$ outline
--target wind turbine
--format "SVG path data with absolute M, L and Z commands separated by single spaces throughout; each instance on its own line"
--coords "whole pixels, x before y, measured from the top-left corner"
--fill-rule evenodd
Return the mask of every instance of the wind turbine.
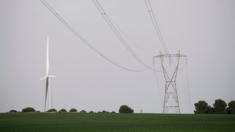
M 48 91 L 49 93 L 49 109 L 53 108 L 52 107 L 52 98 L 51 94 L 52 96 L 51 87 L 51 78 L 55 78 L 57 76 L 55 75 L 49 75 L 49 38 L 47 35 L 47 55 L 46 70 L 46 76 L 40 79 L 39 81 L 42 80 L 46 79 L 46 87 L 45 96 L 45 100 L 44 111 L 46 111 L 46 106 L 47 96 Z

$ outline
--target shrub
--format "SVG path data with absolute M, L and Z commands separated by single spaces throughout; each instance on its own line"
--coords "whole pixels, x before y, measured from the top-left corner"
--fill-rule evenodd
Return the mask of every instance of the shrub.
M 77 112 L 77 109 L 73 108 L 68 112 Z
M 90 111 L 89 113 L 94 113 L 94 111 Z
M 196 114 L 205 114 L 210 112 L 211 107 L 209 106 L 208 105 L 206 101 L 197 101 L 199 102 L 194 104 L 196 110 L 193 112 Z
M 62 113 L 66 113 L 67 111 L 64 109 L 62 109 L 58 112 Z
M 84 110 L 83 110 L 81 111 L 79 112 L 81 113 L 88 113 Z
M 134 113 L 134 110 L 129 107 L 126 105 L 122 105 L 121 107 L 120 105 L 119 113 Z
M 110 112 L 113 113 L 117 113 L 114 111 Z
M 11 110 L 8 112 L 14 112 L 14 113 L 18 111 L 14 110 Z
M 35 109 L 30 107 L 26 107 L 28 108 L 25 108 L 21 111 L 24 112 L 35 112 Z
M 40 113 L 40 111 L 36 111 L 36 113 Z
M 48 112 L 57 112 L 57 110 L 55 109 L 52 109 L 48 110 Z
M 98 113 L 101 113 L 99 110 Z

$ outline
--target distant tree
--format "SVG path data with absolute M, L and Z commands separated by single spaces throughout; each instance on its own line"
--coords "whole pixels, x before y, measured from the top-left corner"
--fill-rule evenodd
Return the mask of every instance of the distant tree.
M 235 114 L 235 101 L 232 101 L 228 103 L 228 107 L 229 106 L 226 110 L 228 115 L 229 114 Z
M 69 112 L 77 112 L 77 109 L 73 108 L 72 109 L 71 108 Z
M 28 108 L 25 108 L 21 111 L 24 112 L 35 112 L 35 109 L 30 107 L 26 107 Z
M 10 112 L 14 113 L 18 111 L 14 110 L 10 110 L 9 112 Z
M 194 104 L 196 110 L 193 112 L 196 114 L 205 114 L 209 113 L 210 109 L 210 108 L 207 103 L 206 101 L 197 101 L 199 102 Z
M 122 105 L 121 107 L 120 105 L 119 113 L 134 113 L 134 110 L 129 107 L 126 105 Z
M 81 111 L 79 112 L 81 113 L 88 113 L 84 110 L 83 110 Z
M 109 112 L 104 110 L 100 113 L 109 113 Z
M 90 111 L 89 113 L 94 113 L 94 111 Z
M 64 109 L 62 109 L 58 112 L 62 113 L 66 113 L 67 111 Z
M 110 112 L 113 113 L 117 113 L 114 111 Z
M 214 101 L 216 102 L 213 104 L 213 105 L 215 109 L 215 114 L 226 114 L 226 110 L 227 104 L 225 103 L 226 102 L 220 99 L 218 99 Z
M 99 110 L 98 113 L 101 113 Z
M 48 112 L 57 112 L 57 110 L 55 109 L 49 109 Z

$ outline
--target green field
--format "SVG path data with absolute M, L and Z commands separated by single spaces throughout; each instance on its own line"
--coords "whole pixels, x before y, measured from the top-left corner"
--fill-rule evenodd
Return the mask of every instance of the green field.
M 97 113 L 93 114 L 71 113 L 30 113 L 26 114 L 0 114 L 0 132 L 12 131 L 13 132 L 77 132 L 139 132 L 200 132 L 235 132 L 235 115 L 203 115 L 171 114 L 111 114 Z

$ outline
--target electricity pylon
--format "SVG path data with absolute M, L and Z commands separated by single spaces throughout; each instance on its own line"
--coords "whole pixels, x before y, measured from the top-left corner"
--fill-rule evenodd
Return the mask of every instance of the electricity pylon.
M 165 91 L 164 98 L 163 109 L 163 113 L 167 113 L 170 109 L 173 109 L 176 113 L 180 113 L 180 109 L 178 96 L 176 84 L 176 79 L 179 65 L 179 61 L 180 57 L 186 57 L 185 55 L 181 55 L 179 50 L 177 54 L 162 54 L 161 50 L 160 52 L 160 55 L 153 57 L 155 58 L 159 58 L 161 59 L 161 63 L 163 72 L 165 79 Z M 171 65 L 171 61 L 174 65 L 175 69 L 173 74 L 171 78 L 169 75 L 168 75 L 164 66 L 163 63 L 164 58 L 169 58 L 169 62 Z M 176 105 L 172 106 L 173 105 L 169 106 L 168 107 L 167 103 L 170 97 L 173 97 L 174 100 Z M 173 62 L 172 57 L 176 57 L 177 62 L 176 63 L 176 64 Z M 172 89 L 171 90 L 174 92 L 168 92 L 170 91 L 170 85 Z

